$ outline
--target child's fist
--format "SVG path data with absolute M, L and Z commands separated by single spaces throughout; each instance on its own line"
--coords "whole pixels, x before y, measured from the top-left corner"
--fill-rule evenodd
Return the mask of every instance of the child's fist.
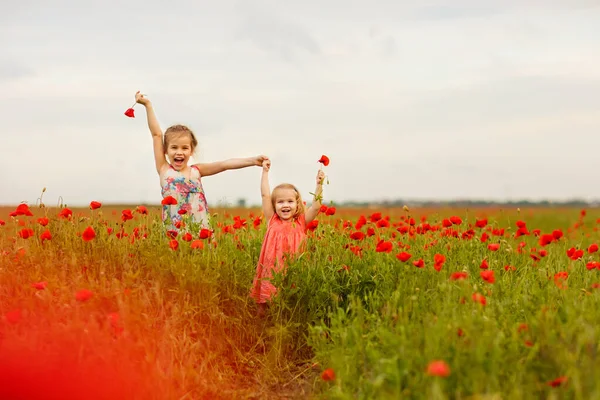
M 148 98 L 144 97 L 144 95 L 139 92 L 141 91 L 137 91 L 135 95 L 135 99 L 136 103 L 143 104 L 141 105 L 146 105 L 150 103 L 150 101 Z
M 325 172 L 324 174 L 323 170 L 319 170 L 316 178 L 317 184 L 322 184 L 325 177 Z
M 263 170 L 264 171 L 268 171 L 270 170 L 271 162 L 269 159 L 265 159 L 262 164 Z
M 255 166 L 264 166 L 264 161 L 269 160 L 269 159 L 267 156 L 263 155 L 259 155 L 255 157 L 253 157 L 251 158 Z

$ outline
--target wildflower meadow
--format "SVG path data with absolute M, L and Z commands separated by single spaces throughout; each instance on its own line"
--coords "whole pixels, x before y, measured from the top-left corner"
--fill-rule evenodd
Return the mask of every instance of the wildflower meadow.
M 218 209 L 213 216 L 213 230 L 164 232 L 158 206 L 115 207 L 92 201 L 88 208 L 56 207 L 24 204 L 0 209 L 0 399 L 305 399 L 465 399 L 600 398 L 600 371 L 598 367 L 600 307 L 599 211 L 555 208 L 517 209 L 360 209 L 323 206 L 317 220 L 309 225 L 306 251 L 289 263 L 286 273 L 274 277 L 279 291 L 264 317 L 256 317 L 256 306 L 249 294 L 266 226 L 257 209 Z

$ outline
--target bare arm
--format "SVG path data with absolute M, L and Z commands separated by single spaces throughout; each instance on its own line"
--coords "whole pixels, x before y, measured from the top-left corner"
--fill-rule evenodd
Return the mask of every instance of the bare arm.
M 136 102 L 144 105 L 146 110 L 148 126 L 152 135 L 156 170 L 159 174 L 168 166 L 163 145 L 163 134 L 155 114 L 152 104 L 149 99 L 145 98 L 139 91 L 136 94 Z
M 273 215 L 274 212 L 271 200 L 271 195 L 268 174 L 271 164 L 269 160 L 265 160 L 263 163 L 263 168 L 261 180 L 261 190 L 262 206 L 262 210 L 266 220 L 269 221 Z
M 307 224 L 315 219 L 319 212 L 321 206 L 322 190 L 322 183 L 325 176 L 323 171 L 319 170 L 316 180 L 317 182 L 313 202 L 310 207 L 306 210 L 305 215 L 305 219 Z
M 248 167 L 253 166 L 262 166 L 264 160 L 268 160 L 268 156 L 260 155 L 255 157 L 241 158 L 236 158 L 210 163 L 203 163 L 195 164 L 199 171 L 202 176 L 208 176 L 217 174 L 223 172 L 227 170 L 239 169 Z

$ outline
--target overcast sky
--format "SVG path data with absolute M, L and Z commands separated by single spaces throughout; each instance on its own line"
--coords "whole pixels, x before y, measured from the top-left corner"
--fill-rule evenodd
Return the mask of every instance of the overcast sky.
M 320 155 L 331 157 L 324 199 L 332 201 L 399 198 L 426 199 L 478 198 L 485 199 L 600 198 L 599 170 L 600 126 L 600 0 L 499 0 L 359 1 L 355 0 L 187 1 L 168 2 L 154 0 L 102 1 L 25 1 L 4 3 L 0 17 L 0 188 L 0 204 L 34 202 L 43 187 L 47 187 L 45 202 L 52 205 L 61 195 L 68 204 L 84 205 L 94 200 L 110 203 L 159 203 L 161 196 L 143 107 L 136 106 L 136 119 L 123 116 L 138 89 L 151 98 L 163 128 L 176 123 L 188 124 L 196 133 L 200 143 L 198 162 L 265 154 L 272 158 L 271 185 L 286 181 L 298 185 L 306 199 L 313 190 Z M 251 203 L 260 202 L 260 168 L 254 167 L 205 178 L 203 182 L 210 205 L 233 203 L 243 196 Z

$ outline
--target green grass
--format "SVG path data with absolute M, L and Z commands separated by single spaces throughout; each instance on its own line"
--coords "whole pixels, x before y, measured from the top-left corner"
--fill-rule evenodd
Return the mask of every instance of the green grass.
M 370 221 L 361 231 L 373 227 L 375 234 L 358 242 L 349 238 L 355 227 L 344 228 L 344 221 L 355 223 L 360 212 L 368 217 L 373 210 L 339 210 L 334 217 L 319 216 L 320 226 L 307 237 L 308 250 L 288 266 L 287 274 L 274 278 L 281 290 L 264 319 L 255 318 L 255 306 L 248 296 L 265 230 L 264 223 L 255 230 L 249 217 L 247 226 L 230 233 L 221 232 L 224 225 L 233 225 L 232 215 L 218 213 L 214 238 L 202 241 L 204 249 L 194 249 L 179 237 L 179 249 L 171 250 L 155 210 L 123 223 L 109 212 L 75 213 L 71 220 L 57 218 L 58 210 L 33 208 L 34 217 L 5 218 L 6 225 L 0 227 L 0 377 L 0 398 L 32 390 L 61 393 L 56 398 L 77 398 L 77 390 L 92 398 L 189 399 L 217 398 L 448 399 L 502 398 L 507 399 L 555 398 L 600 399 L 598 360 L 600 290 L 592 287 L 600 281 L 598 269 L 587 270 L 586 263 L 599 260 L 598 253 L 588 254 L 588 245 L 600 242 L 597 227 L 598 210 L 591 210 L 582 218 L 577 210 L 427 210 L 427 223 L 437 226 L 452 213 L 464 221 L 452 227 L 459 236 L 442 235 L 443 230 L 402 234 L 393 226 L 380 228 Z M 561 228 L 565 237 L 544 247 L 548 254 L 535 263 L 530 254 L 543 248 L 534 234 L 513 238 L 518 219 L 525 221 L 530 232 L 539 228 L 542 234 Z M 425 371 L 432 360 L 444 360 L 451 370 L 448 377 L 429 376 Z M 490 230 L 474 227 L 471 239 L 461 236 L 484 212 L 488 216 Z M 483 258 L 496 277 L 492 285 L 479 277 Z M 584 249 L 583 259 L 570 260 L 565 253 L 572 247 Z M 392 241 L 392 252 L 376 252 L 378 240 Z M 81 289 L 90 289 L 94 295 L 87 301 L 77 301 L 75 295 Z M 401 223 L 407 212 L 391 210 L 390 223 Z M 79 236 L 90 225 L 97 236 L 87 243 Z M 439 273 L 433 267 L 435 253 L 447 258 Z M 335 372 L 335 380 L 325 382 L 320 375 L 328 367 Z M 468 272 L 467 280 L 454 281 L 448 278 L 456 271 Z M 34 229 L 34 236 L 25 240 L 16 234 L 23 228 Z M 34 222 L 46 212 L 51 222 L 45 228 Z M 413 255 L 405 264 L 395 257 L 402 250 Z M 568 380 L 555 388 L 547 383 L 564 375 Z M 53 238 L 41 243 L 40 234 L 48 228 Z M 474 292 L 485 296 L 485 306 L 473 301 Z M 568 272 L 566 281 L 554 281 L 557 272 Z M 31 283 L 47 281 L 45 290 L 36 290 Z M 422 258 L 426 267 L 417 269 L 411 262 Z M 503 236 L 493 236 L 491 229 L 505 228 Z M 499 251 L 489 251 L 488 243 L 500 243 Z M 484 230 L 490 235 L 486 244 L 479 240 Z M 123 229 L 129 235 L 119 239 L 115 234 Z M 352 245 L 361 247 L 360 257 L 351 250 Z M 517 253 L 520 241 L 526 245 Z

